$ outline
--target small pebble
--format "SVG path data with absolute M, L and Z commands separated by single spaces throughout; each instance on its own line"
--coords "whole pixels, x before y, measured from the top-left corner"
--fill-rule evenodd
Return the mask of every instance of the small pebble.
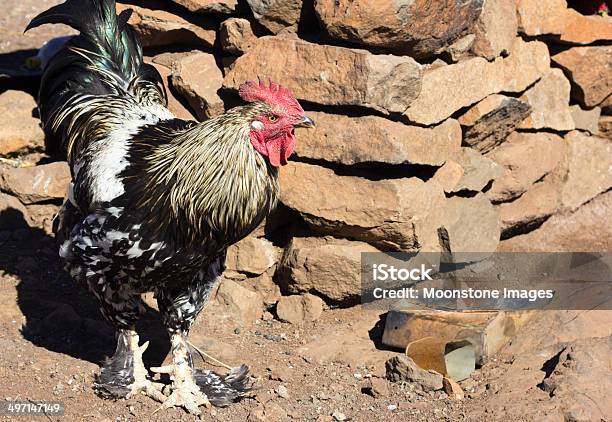
M 397 409 L 397 405 L 391 404 L 389 406 L 388 404 L 388 409 L 391 411 L 395 411 Z
M 279 385 L 275 390 L 279 397 L 286 399 L 290 398 L 289 397 L 289 394 L 287 389 L 285 386 L 281 385 Z
M 337 421 L 343 421 L 347 420 L 346 416 L 342 412 L 336 411 L 335 410 L 332 414 L 332 417 Z

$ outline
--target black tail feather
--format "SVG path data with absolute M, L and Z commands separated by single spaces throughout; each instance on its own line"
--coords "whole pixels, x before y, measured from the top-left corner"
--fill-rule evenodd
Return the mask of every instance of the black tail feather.
M 209 401 L 214 405 L 220 407 L 224 407 L 249 393 L 252 389 L 249 379 L 249 371 L 248 366 L 244 365 L 233 368 L 229 373 L 224 376 L 219 375 L 211 371 L 196 369 L 194 373 L 195 381 L 200 388 L 207 396 Z
M 70 159 L 89 137 L 82 134 L 76 135 L 80 126 L 91 120 L 95 110 L 83 110 L 78 107 L 92 97 L 113 96 L 138 100 L 143 97 L 133 90 L 147 85 L 146 92 L 158 91 L 152 101 L 165 106 L 165 94 L 161 77 L 156 70 L 144 65 L 142 47 L 128 21 L 132 11 L 128 9 L 117 16 L 115 0 L 68 0 L 34 17 L 25 31 L 42 25 L 59 23 L 66 24 L 80 31 L 80 35 L 72 38 L 49 62 L 45 68 L 41 82 L 38 101 L 41 118 L 45 130 L 47 153 L 61 154 Z

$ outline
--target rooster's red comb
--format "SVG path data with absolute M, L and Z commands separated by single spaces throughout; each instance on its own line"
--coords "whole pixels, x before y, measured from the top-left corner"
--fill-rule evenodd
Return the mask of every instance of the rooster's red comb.
M 239 93 L 242 99 L 248 102 L 264 102 L 273 107 L 280 107 L 286 112 L 293 115 L 303 115 L 304 111 L 294 96 L 289 89 L 269 80 L 267 85 L 262 79 L 258 78 L 258 82 L 248 81 L 242 84 L 239 89 Z

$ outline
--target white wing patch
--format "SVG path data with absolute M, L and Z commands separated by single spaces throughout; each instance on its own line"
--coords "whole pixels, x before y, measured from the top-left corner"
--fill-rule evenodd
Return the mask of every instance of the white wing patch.
M 93 153 L 88 173 L 92 180 L 91 187 L 92 203 L 110 201 L 124 193 L 124 186 L 118 175 L 128 166 L 127 153 L 133 136 L 144 126 L 158 123 L 160 121 L 174 118 L 171 112 L 160 106 L 154 106 L 129 112 L 122 124 L 108 133 L 104 140 L 92 145 Z

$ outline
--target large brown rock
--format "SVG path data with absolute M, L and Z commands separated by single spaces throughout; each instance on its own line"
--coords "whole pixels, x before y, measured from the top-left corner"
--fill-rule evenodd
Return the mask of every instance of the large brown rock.
M 470 148 L 462 148 L 454 159 L 463 169 L 463 173 L 455 185 L 451 192 L 457 192 L 466 191 L 479 192 L 492 181 L 496 179 L 504 174 L 504 169 L 494 161 L 482 155 L 477 151 Z
M 276 310 L 278 318 L 282 321 L 288 322 L 292 324 L 300 324 L 317 320 L 321 316 L 324 302 L 321 298 L 307 293 L 308 294 L 299 295 L 285 296 L 281 297 L 277 304 Z
M 520 99 L 531 106 L 531 112 L 527 118 L 522 122 L 520 127 L 526 129 L 551 129 L 559 131 L 567 131 L 575 129 L 575 125 L 569 109 L 570 86 L 569 82 L 560 69 L 551 69 L 534 86 L 524 93 Z
M 504 141 L 510 133 L 512 133 L 529 114 L 531 109 L 530 105 L 518 99 L 498 94 L 494 94 L 487 97 L 472 107 L 463 115 L 458 120 L 464 130 L 463 143 L 468 146 L 484 153 L 488 152 Z
M 502 203 L 497 206 L 501 224 L 502 238 L 507 238 L 519 233 L 524 233 L 529 231 L 540 224 L 553 214 L 558 211 L 560 198 L 559 185 L 553 181 L 545 179 L 543 182 L 537 183 L 530 187 L 526 192 L 516 199 L 510 202 Z
M 601 114 L 601 108 L 595 107 L 589 110 L 582 109 L 579 105 L 575 104 L 575 105 L 570 106 L 570 113 L 574 122 L 575 128 L 578 130 L 586 131 L 593 135 L 597 135 L 599 132 L 599 121 Z
M 524 193 L 534 183 L 552 171 L 564 161 L 566 152 L 566 144 L 563 139 L 556 135 L 547 133 L 525 133 L 513 132 L 504 143 L 486 156 L 507 169 L 507 173 L 496 180 L 487 194 L 490 200 L 495 203 L 510 201 Z
M 485 0 L 482 10 L 475 27 L 475 39 L 471 47 L 471 51 L 475 54 L 491 60 L 500 55 L 509 53 L 517 33 L 517 26 L 518 26 L 515 0 Z
M 452 65 L 437 67 L 424 72 L 421 93 L 404 113 L 410 120 L 420 124 L 429 125 L 437 123 L 445 119 L 461 108 L 472 105 L 490 95 L 501 91 L 510 92 L 520 92 L 539 79 L 549 68 L 549 55 L 545 44 L 537 41 L 527 43 L 516 38 L 509 56 L 505 58 L 499 57 L 494 62 L 488 62 L 485 58 L 477 57 Z
M 451 252 L 494 252 L 499 244 L 500 236 L 500 226 L 498 213 L 483 193 L 471 198 L 455 197 L 448 198 L 444 210 L 444 215 L 441 220 L 442 224 L 439 230 L 439 240 L 444 251 Z
M 61 199 L 66 195 L 68 185 L 71 179 L 70 171 L 66 162 L 53 162 L 53 163 L 36 166 L 16 168 L 10 167 L 0 167 L 0 190 L 12 194 L 25 204 L 31 204 L 45 201 Z
M 526 35 L 530 36 L 547 35 L 557 36 L 558 41 L 563 43 L 580 44 L 590 44 L 599 40 L 608 40 L 612 38 L 612 18 L 599 16 L 585 16 L 572 9 L 568 9 L 566 0 L 519 0 L 517 10 L 519 22 L 519 30 Z
M 36 103 L 33 97 L 25 92 L 10 90 L 0 94 L 0 155 L 10 154 L 25 149 L 31 149 L 42 148 L 44 139 L 44 135 L 39 123 L 39 119 L 33 116 L 33 112 L 37 107 Z
M 227 269 L 250 274 L 259 275 L 263 273 L 275 264 L 279 258 L 279 254 L 276 247 L 272 243 L 265 239 L 252 237 L 247 237 L 227 249 L 226 265 Z
M 378 252 L 378 250 L 366 243 L 326 237 L 324 238 L 293 238 L 287 248 L 279 265 L 277 272 L 280 284 L 288 291 L 295 294 L 313 292 L 335 302 L 355 302 L 361 293 L 361 252 Z
M 236 89 L 246 80 L 255 80 L 258 75 L 264 75 L 289 88 L 297 98 L 325 105 L 356 105 L 368 107 L 385 112 L 403 113 L 421 91 L 421 66 L 411 58 L 388 55 L 375 55 L 365 51 L 325 45 L 319 45 L 295 39 L 264 37 L 259 39 L 256 45 L 244 55 L 238 58 L 224 80 L 224 86 Z
M 219 34 L 220 43 L 224 51 L 236 55 L 242 55 L 253 46 L 257 39 L 257 38 L 253 31 L 250 21 L 242 18 L 229 18 L 221 23 Z
M 407 356 L 399 355 L 388 360 L 385 365 L 386 369 L 386 378 L 393 382 L 409 382 L 413 384 L 424 391 L 431 391 L 443 389 L 443 376 L 437 372 L 420 368 L 411 358 Z
M 444 165 L 437 170 L 432 179 L 441 185 L 445 193 L 449 193 L 454 192 L 457 185 L 462 178 L 465 172 L 463 168 L 460 164 L 453 160 L 447 160 Z
M 572 213 L 567 213 L 554 215 L 544 222 L 537 230 L 502 241 L 499 248 L 500 251 L 519 252 L 606 252 L 612 250 L 612 226 L 609 221 L 612 210 L 612 192 L 607 192 L 598 196 Z
M 589 136 L 577 131 L 572 131 L 565 138 L 568 148 L 567 172 L 561 194 L 561 202 L 564 210 L 572 211 L 602 192 L 606 191 L 612 187 L 612 141 L 594 136 Z
M 117 4 L 117 13 L 129 8 L 134 11 L 128 22 L 134 29 L 138 35 L 144 47 L 155 47 L 173 45 L 187 45 L 204 49 L 212 49 L 216 38 L 216 31 L 213 29 L 206 29 L 191 23 L 181 17 L 162 10 L 153 10 L 133 5 L 127 5 Z
M 174 2 L 186 8 L 190 11 L 196 13 L 215 13 L 230 14 L 236 12 L 238 0 L 171 0 Z
M 530 36 L 536 36 L 546 34 L 561 34 L 565 27 L 565 20 L 567 13 L 567 4 L 566 0 L 518 0 L 517 5 L 517 11 L 519 30 L 523 33 Z
M 209 311 L 209 315 L 214 315 L 215 318 L 229 320 L 246 325 L 250 325 L 256 320 L 260 318 L 263 312 L 263 301 L 260 295 L 244 287 L 240 283 L 227 279 L 222 279 L 213 297 L 209 307 L 214 309 L 214 311 Z
M 161 75 L 168 97 L 168 108 L 173 115 L 181 119 L 190 120 L 195 120 L 195 117 L 190 110 L 186 108 L 170 89 L 171 82 L 172 65 L 176 59 L 172 57 L 176 53 L 163 53 L 157 56 L 156 56 L 151 59 L 145 57 L 145 61 L 154 66 Z
M 257 21 L 272 32 L 277 33 L 287 27 L 293 26 L 298 23 L 302 9 L 303 0 L 247 0 L 248 3 Z
M 609 359 L 609 353 L 612 348 L 612 336 L 593 339 L 568 344 L 559 354 L 556 365 L 550 376 L 543 380 L 541 388 L 550 395 L 563 411 L 566 420 L 575 419 L 577 415 L 584 420 L 603 420 L 612 414 L 612 404 L 607 393 L 612 386 L 612 369 Z M 593 379 L 599 379 L 599 382 L 594 383 Z
M 224 113 L 224 104 L 218 94 L 223 82 L 223 76 L 221 71 L 217 66 L 214 55 L 206 53 L 200 52 L 181 57 L 175 62 L 172 70 L 171 81 L 172 85 L 176 90 L 189 104 L 199 120 L 205 120 L 209 118 Z
M 296 156 L 348 165 L 366 163 L 371 163 L 441 165 L 460 150 L 462 131 L 457 121 L 450 119 L 433 128 L 424 128 L 407 125 L 376 116 L 350 117 L 319 112 L 309 112 L 308 114 L 316 123 L 316 128 L 302 133 L 296 145 Z
M 482 0 L 459 2 L 452 0 L 439 1 L 433 6 L 427 0 L 419 0 L 408 2 L 400 2 L 388 0 L 373 1 L 369 0 L 317 0 L 315 6 L 316 12 L 322 25 L 331 37 L 358 44 L 389 49 L 416 57 L 424 57 L 433 55 L 449 46 L 456 40 L 469 33 L 480 13 L 483 4 Z
M 612 94 L 612 46 L 591 46 L 589 47 L 575 47 L 554 55 L 551 59 L 565 71 L 573 85 L 572 96 L 584 106 L 590 108 L 602 103 L 606 98 Z
M 415 178 L 374 181 L 352 176 L 338 176 L 330 169 L 302 163 L 293 163 L 280 171 L 281 201 L 288 207 L 298 212 L 310 227 L 316 232 L 361 240 L 387 250 L 414 251 L 423 248 L 431 248 L 437 246 L 437 237 L 435 233 L 440 220 L 444 203 L 444 194 L 441 186 L 435 181 L 426 183 Z

